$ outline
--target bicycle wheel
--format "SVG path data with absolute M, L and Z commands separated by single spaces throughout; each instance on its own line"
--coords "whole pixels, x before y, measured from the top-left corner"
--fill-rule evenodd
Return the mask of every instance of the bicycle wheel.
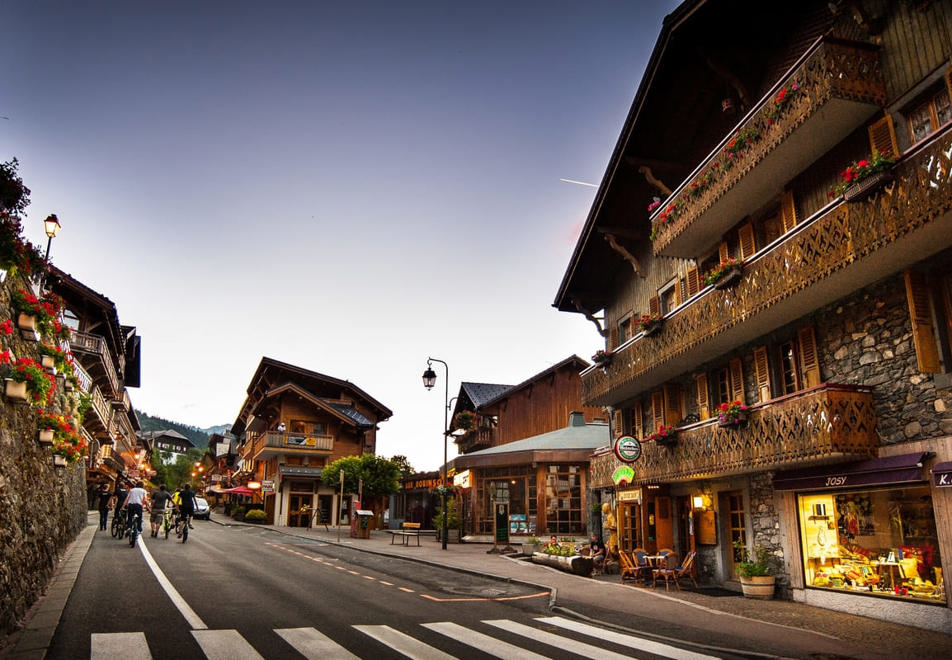
M 171 522 L 170 515 L 166 514 L 163 520 L 163 526 L 164 536 L 167 541 L 169 534 L 171 526 Z
M 187 542 L 189 529 L 188 524 L 188 520 L 187 518 L 183 520 L 182 529 L 182 541 L 183 543 Z
M 119 521 L 116 516 L 113 516 L 110 529 L 111 535 L 115 538 L 119 538 L 119 532 L 120 526 Z
M 138 537 L 137 517 L 134 517 L 131 521 L 129 528 L 129 543 L 130 547 L 134 547 L 136 543 L 137 535 Z

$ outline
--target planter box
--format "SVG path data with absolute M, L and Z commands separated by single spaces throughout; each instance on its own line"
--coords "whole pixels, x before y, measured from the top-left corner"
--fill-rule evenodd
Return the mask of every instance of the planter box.
M 742 275 L 742 271 L 740 267 L 735 267 L 723 274 L 713 285 L 713 287 L 718 290 L 722 290 L 730 288 L 736 285 L 740 280 Z
M 55 360 L 53 356 L 47 355 L 41 355 L 41 366 L 45 369 L 51 373 L 56 374 L 55 364 Z
M 21 382 L 10 379 L 5 379 L 4 383 L 5 387 L 4 391 L 7 398 L 13 401 L 28 401 L 27 387 L 25 382 Z
M 526 543 L 521 546 L 523 555 L 532 557 L 536 553 L 541 553 L 542 543 Z
M 656 334 L 661 331 L 662 327 L 662 323 L 654 323 L 643 328 L 643 332 L 645 336 L 650 336 Z
M 884 171 L 869 176 L 854 184 L 847 188 L 843 193 L 844 200 L 848 202 L 859 201 L 863 201 L 885 184 L 893 180 L 893 176 L 892 171 Z
M 19 313 L 17 324 L 23 338 L 29 341 L 39 341 L 39 332 L 36 325 L 36 316 Z
M 772 599 L 774 594 L 775 584 L 775 576 L 754 576 L 749 578 L 741 577 L 740 580 L 744 597 L 759 599 Z
M 65 468 L 67 464 L 66 458 L 59 454 L 53 454 L 53 465 L 58 468 Z
M 582 557 L 581 555 L 563 556 L 546 554 L 541 552 L 537 552 L 532 555 L 532 562 L 535 563 L 549 566 L 575 575 L 586 576 L 590 576 L 593 569 L 593 560 L 588 557 Z
M 741 427 L 747 424 L 747 412 L 742 412 L 738 414 L 737 419 L 731 420 L 718 421 L 718 427 L 723 428 L 728 428 Z
M 53 439 L 54 431 L 51 429 L 40 429 L 38 432 L 38 441 L 41 445 L 50 446 L 53 444 Z

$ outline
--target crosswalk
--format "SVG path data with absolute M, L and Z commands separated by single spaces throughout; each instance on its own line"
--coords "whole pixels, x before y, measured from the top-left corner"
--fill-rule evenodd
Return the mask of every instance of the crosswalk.
M 458 644 L 474 649 L 492 657 L 515 660 L 542 660 L 547 647 L 597 660 L 607 660 L 649 656 L 682 660 L 712 660 L 716 657 L 681 648 L 635 635 L 622 633 L 561 617 L 540 617 L 535 619 L 537 626 L 506 619 L 484 620 L 484 632 L 453 622 L 422 623 L 421 627 L 454 641 L 453 649 L 458 649 Z M 352 625 L 352 629 L 406 657 L 421 660 L 443 660 L 457 657 L 407 632 L 385 625 Z M 275 633 L 303 657 L 330 660 L 351 660 L 359 657 L 314 627 L 296 628 L 274 629 Z M 193 630 L 192 635 L 208 660 L 262 660 L 267 655 L 262 655 L 236 630 Z M 148 660 L 152 658 L 145 633 L 139 632 L 95 633 L 91 636 L 91 660 L 104 660 L 120 657 L 126 660 Z M 532 651 L 519 645 L 519 640 L 534 642 Z M 607 649 L 608 644 L 625 652 Z M 507 639 L 496 637 L 493 633 L 506 635 Z M 636 655 L 625 655 L 628 650 Z

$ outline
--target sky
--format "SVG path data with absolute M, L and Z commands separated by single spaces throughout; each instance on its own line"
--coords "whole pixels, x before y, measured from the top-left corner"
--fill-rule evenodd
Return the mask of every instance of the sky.
M 55 212 L 63 227 L 50 248 L 50 262 L 116 304 L 121 324 L 135 326 L 142 339 L 141 387 L 128 390 L 135 409 L 201 428 L 235 421 L 254 371 L 263 356 L 351 382 L 394 412 L 378 429 L 378 455 L 405 455 L 416 470 L 437 470 L 442 462 L 447 369 L 434 362 L 439 382 L 430 392 L 421 383 L 428 356 L 447 362 L 450 399 L 464 381 L 516 385 L 573 354 L 587 359 L 604 344 L 594 325 L 581 315 L 559 312 L 551 307 L 597 189 L 605 170 L 665 17 L 678 1 L 418 2 L 70 1 L 0 0 L 4 36 L 0 42 L 0 163 L 17 157 L 20 176 L 33 194 L 23 222 L 25 237 L 45 249 L 42 219 Z

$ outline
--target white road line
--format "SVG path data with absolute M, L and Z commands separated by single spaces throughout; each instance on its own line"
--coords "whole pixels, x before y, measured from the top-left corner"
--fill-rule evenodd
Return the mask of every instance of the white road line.
M 422 626 L 478 649 L 487 654 L 507 660 L 547 660 L 547 656 L 540 655 L 509 643 L 464 627 L 454 622 L 423 623 Z
M 561 617 L 545 617 L 535 619 L 542 623 L 574 631 L 620 645 L 680 660 L 717 660 L 717 656 L 711 656 L 687 650 L 635 636 L 604 629 Z
M 414 660 L 450 660 L 454 657 L 403 633 L 386 626 L 362 625 L 354 625 L 353 627 L 358 630 L 398 652 Z
M 111 660 L 115 658 L 123 658 L 123 660 L 151 660 L 151 655 L 145 634 L 141 632 L 130 632 L 126 633 L 92 633 L 91 638 L 91 645 L 90 660 Z
M 234 628 L 228 630 L 193 630 L 192 634 L 209 660 L 265 660 Z
M 145 544 L 140 542 L 138 545 L 142 554 L 157 580 L 169 597 L 175 606 L 180 612 L 193 630 L 204 630 L 208 627 L 191 608 L 167 578 L 155 561 Z
M 629 659 L 627 656 L 541 630 L 517 622 L 506 620 L 486 620 L 485 623 L 539 642 L 596 660 L 614 660 Z
M 359 657 L 354 655 L 328 637 L 311 627 L 287 629 L 275 629 L 275 632 L 291 645 L 294 649 L 310 660 L 318 658 L 332 660 L 355 660 Z

